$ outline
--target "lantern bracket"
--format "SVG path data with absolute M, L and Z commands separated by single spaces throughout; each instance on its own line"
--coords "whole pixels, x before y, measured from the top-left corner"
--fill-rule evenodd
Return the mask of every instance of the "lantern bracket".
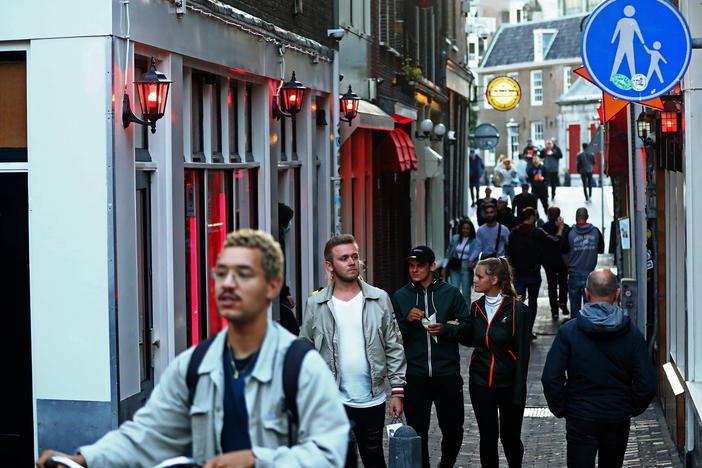
M 277 120 L 281 120 L 282 118 L 287 117 L 294 119 L 295 117 L 294 115 L 283 111 L 280 107 L 278 103 L 278 96 L 272 96 L 272 103 L 271 107 L 272 113 L 272 117 Z
M 123 99 L 122 111 L 122 115 L 123 127 L 126 129 L 131 123 L 135 123 L 140 124 L 146 126 L 150 126 L 152 134 L 156 132 L 156 122 L 154 121 L 149 122 L 141 119 L 136 116 L 131 110 L 129 97 L 127 93 L 125 93 Z

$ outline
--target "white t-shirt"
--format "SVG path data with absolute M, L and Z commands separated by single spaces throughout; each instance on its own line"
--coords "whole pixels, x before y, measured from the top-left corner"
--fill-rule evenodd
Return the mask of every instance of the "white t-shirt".
M 372 396 L 371 385 L 370 369 L 366 354 L 366 345 L 363 331 L 362 316 L 363 296 L 360 291 L 355 297 L 347 302 L 332 297 L 332 304 L 339 334 L 340 394 L 344 404 L 351 407 L 364 408 L 382 404 L 386 398 L 384 391 L 375 397 Z
M 498 310 L 501 303 L 502 303 L 503 297 L 501 293 L 498 293 L 498 296 L 492 297 L 485 295 L 485 304 L 487 320 L 489 324 L 493 318 Z

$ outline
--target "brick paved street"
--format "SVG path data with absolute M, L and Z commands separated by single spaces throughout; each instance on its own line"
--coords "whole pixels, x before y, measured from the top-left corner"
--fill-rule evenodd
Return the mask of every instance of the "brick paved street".
M 524 467 L 542 468 L 547 467 L 565 467 L 566 444 L 565 439 L 565 421 L 554 417 L 548 411 L 540 380 L 545 359 L 559 325 L 563 320 L 556 322 L 551 320 L 546 287 L 546 281 L 544 276 L 540 293 L 538 317 L 534 329 L 539 338 L 532 343 L 529 371 L 527 406 L 522 427 L 522 438 L 525 448 Z M 655 401 L 644 414 L 632 420 L 630 437 L 624 464 L 625 467 L 683 467 L 681 463 L 664 423 L 662 413 Z M 464 439 L 456 467 L 480 467 L 478 429 L 473 414 L 468 391 L 467 367 L 464 363 L 468 361 L 471 349 L 462 347 L 462 366 L 465 383 L 464 389 L 465 407 Z M 432 466 L 437 466 L 440 459 L 440 429 L 433 413 L 430 437 L 430 454 Z M 507 466 L 500 446 L 501 466 Z

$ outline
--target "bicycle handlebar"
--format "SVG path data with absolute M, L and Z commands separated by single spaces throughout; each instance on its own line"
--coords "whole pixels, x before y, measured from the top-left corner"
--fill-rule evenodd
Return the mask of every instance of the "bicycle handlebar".
M 48 460 L 45 466 L 48 468 L 58 468 L 62 466 L 69 468 L 85 468 L 79 464 L 64 456 L 54 455 Z
M 167 459 L 153 468 L 202 468 L 202 465 L 198 464 L 194 459 L 183 456 Z M 61 466 L 69 468 L 84 468 L 84 467 L 64 456 L 55 455 L 50 458 L 46 464 L 47 468 L 60 468 Z
M 202 468 L 202 465 L 198 464 L 194 459 L 188 457 L 183 456 L 167 459 L 153 468 Z

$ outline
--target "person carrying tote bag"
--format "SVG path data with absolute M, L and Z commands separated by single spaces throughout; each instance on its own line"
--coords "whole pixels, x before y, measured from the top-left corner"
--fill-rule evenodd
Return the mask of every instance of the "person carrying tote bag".
M 471 285 L 473 281 L 473 265 L 470 259 L 476 245 L 475 238 L 475 229 L 473 223 L 468 219 L 463 219 L 459 224 L 458 234 L 453 236 L 447 249 L 444 261 L 442 262 L 441 277 L 450 284 L 460 289 L 467 304 L 470 304 L 471 298 Z

